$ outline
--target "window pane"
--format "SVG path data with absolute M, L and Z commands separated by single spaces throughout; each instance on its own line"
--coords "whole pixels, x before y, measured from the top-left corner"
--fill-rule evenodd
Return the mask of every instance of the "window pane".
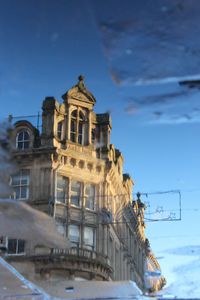
M 85 227 L 84 230 L 84 245 L 92 249 L 95 247 L 95 229 L 91 227 Z
M 85 206 L 90 209 L 93 210 L 95 209 L 95 186 L 91 184 L 87 184 L 89 185 L 86 185 L 85 193 L 86 197 Z
M 20 187 L 15 187 L 14 190 L 14 195 L 15 199 L 20 199 Z
M 86 199 L 86 208 L 93 210 L 95 209 L 94 202 L 94 198 L 88 197 Z
M 77 118 L 77 110 L 74 110 L 71 114 L 72 119 L 73 118 Z
M 81 146 L 83 143 L 82 135 L 79 135 L 78 138 L 78 142 Z
M 57 200 L 61 202 L 65 202 L 66 196 L 67 182 L 67 178 L 63 176 L 59 175 L 57 175 L 57 179 L 56 196 Z
M 76 142 L 76 120 L 71 120 L 71 129 L 70 138 L 72 142 Z
M 22 170 L 17 174 L 13 175 L 12 178 L 11 183 L 14 188 L 14 195 L 16 199 L 28 199 L 29 195 L 29 184 L 30 174 L 29 176 L 30 171 L 28 170 Z
M 21 173 L 21 184 L 23 185 L 27 184 L 25 185 L 29 184 L 29 170 L 22 170 Z
M 82 135 L 83 128 L 83 124 L 79 122 L 79 135 Z
M 25 141 L 27 142 L 24 142 L 24 149 L 28 149 L 29 147 L 29 141 Z
M 22 186 L 21 189 L 21 193 L 20 198 L 23 199 L 28 199 L 28 192 L 29 188 L 26 186 Z
M 63 202 L 65 202 L 65 197 L 66 199 L 65 194 L 65 193 L 66 192 L 62 191 L 57 190 L 57 201 L 65 203 Z
M 58 123 L 57 130 L 57 135 L 60 140 L 62 136 L 62 125 L 63 125 L 62 121 Z
M 96 142 L 95 141 L 96 135 L 95 129 L 92 129 L 92 143 Z
M 78 134 L 78 142 L 81 146 L 83 143 L 83 138 L 82 134 Z
M 71 184 L 71 191 L 75 193 L 80 196 L 81 187 L 81 183 L 76 181 L 72 181 Z
M 29 183 L 29 176 L 22 176 L 21 179 L 21 185 L 28 185 Z
M 72 204 L 76 206 L 80 206 L 80 198 L 76 196 L 71 196 L 71 204 Z
M 91 184 L 87 184 L 86 187 L 86 195 L 89 196 L 94 197 L 95 191 L 95 186 Z
M 16 147 L 19 149 L 25 149 L 29 148 L 30 142 L 30 136 L 28 132 L 26 131 L 22 131 L 17 135 L 16 140 Z
M 78 142 L 79 144 L 83 144 L 83 125 L 80 121 L 79 123 L 78 130 Z
M 24 132 L 20 132 L 17 137 L 18 142 L 19 141 L 23 141 L 24 139 Z
M 76 134 L 71 132 L 70 139 L 72 142 L 76 142 Z
M 24 140 L 29 140 L 29 133 L 26 131 L 22 132 L 24 133 Z
M 20 185 L 20 174 L 16 174 L 18 175 L 13 175 L 12 178 L 12 185 Z
M 23 240 L 18 240 L 18 246 L 17 253 L 24 253 L 25 251 L 25 241 Z
M 79 243 L 80 239 L 80 229 L 78 225 L 70 225 L 69 228 L 69 237 L 71 242 Z
M 75 133 L 76 131 L 76 122 L 77 121 L 73 120 L 71 122 L 71 132 Z
M 17 147 L 19 149 L 23 149 L 23 142 L 18 142 Z
M 66 178 L 63 176 L 57 175 L 57 187 L 63 189 L 63 191 L 66 187 Z
M 65 231 L 66 227 L 65 229 L 65 224 L 60 222 L 56 222 L 57 230 L 59 233 L 60 234 L 63 236 L 65 236 Z
M 76 181 L 72 181 L 71 186 L 71 204 L 78 206 L 80 206 L 80 202 L 81 190 L 81 183 Z
M 15 239 L 9 239 L 8 242 L 8 254 L 16 254 L 17 248 L 17 240 Z
M 82 121 L 84 120 L 84 116 L 82 112 L 79 112 L 79 120 Z

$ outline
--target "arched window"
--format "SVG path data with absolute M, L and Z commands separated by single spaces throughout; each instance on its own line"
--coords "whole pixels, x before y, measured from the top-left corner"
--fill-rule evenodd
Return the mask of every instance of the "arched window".
M 76 142 L 76 135 L 77 119 L 77 110 L 74 110 L 71 115 L 71 126 L 70 139 L 72 142 Z
M 79 144 L 83 144 L 84 138 L 84 116 L 82 112 L 79 112 L 79 116 L 78 129 L 78 142 Z
M 17 134 L 16 141 L 16 148 L 18 149 L 25 150 L 23 149 L 28 149 L 30 146 L 30 136 L 28 132 L 29 131 L 23 130 L 25 131 L 21 131 Z
M 84 141 L 85 139 L 84 135 L 85 129 L 85 119 L 84 114 L 80 111 L 78 114 L 77 110 L 74 110 L 71 114 L 71 122 L 70 135 L 70 139 L 71 141 L 79 144 L 84 145 Z

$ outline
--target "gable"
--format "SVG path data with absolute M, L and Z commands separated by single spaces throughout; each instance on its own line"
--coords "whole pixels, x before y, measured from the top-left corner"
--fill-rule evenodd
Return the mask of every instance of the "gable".
M 79 79 L 78 83 L 65 93 L 62 97 L 64 101 L 67 101 L 68 99 L 72 99 L 88 103 L 93 104 L 97 103 L 95 98 L 90 91 L 86 90 L 88 89 L 86 88 L 83 80 L 84 80 L 83 76 L 80 75 L 78 79 Z
M 86 90 L 84 91 L 83 89 L 82 91 L 77 87 L 75 87 L 73 88 L 67 92 L 67 98 L 69 98 L 85 102 L 89 103 L 94 104 L 96 101 L 94 97 L 91 93 Z

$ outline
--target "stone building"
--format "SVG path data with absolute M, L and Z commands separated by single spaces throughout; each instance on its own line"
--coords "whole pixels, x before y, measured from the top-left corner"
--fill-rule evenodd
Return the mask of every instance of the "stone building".
M 15 265 L 27 278 L 34 279 L 52 280 L 55 278 L 97 280 L 134 280 L 141 289 L 145 291 L 144 266 L 147 258 L 144 216 L 144 206 L 139 197 L 133 202 L 132 195 L 133 182 L 129 174 L 123 174 L 123 157 L 120 151 L 110 143 L 110 136 L 112 125 L 109 114 L 95 114 L 93 109 L 96 101 L 94 97 L 85 87 L 83 77 L 79 76 L 79 82 L 63 95 L 63 103 L 61 104 L 53 97 L 46 97 L 42 106 L 42 130 L 37 130 L 28 120 L 21 120 L 15 123 L 12 135 L 13 156 L 19 167 L 19 171 L 11 177 L 11 183 L 14 193 L 14 198 L 25 201 L 37 209 L 51 215 L 56 221 L 59 234 L 69 238 L 71 242 L 71 249 L 49 249 L 20 240 L 7 239 L 8 254 L 7 259 Z M 28 270 L 24 265 L 29 265 Z

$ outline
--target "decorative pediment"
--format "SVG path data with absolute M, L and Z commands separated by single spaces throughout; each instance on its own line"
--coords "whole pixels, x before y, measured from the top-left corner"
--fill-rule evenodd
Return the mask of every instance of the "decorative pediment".
M 64 101 L 65 101 L 70 98 L 73 99 L 80 101 L 89 103 L 94 104 L 96 103 L 96 99 L 95 98 L 92 94 L 93 93 L 89 92 L 85 86 L 84 81 L 84 77 L 80 75 L 78 78 L 79 79 L 78 83 L 65 93 L 62 97 Z

